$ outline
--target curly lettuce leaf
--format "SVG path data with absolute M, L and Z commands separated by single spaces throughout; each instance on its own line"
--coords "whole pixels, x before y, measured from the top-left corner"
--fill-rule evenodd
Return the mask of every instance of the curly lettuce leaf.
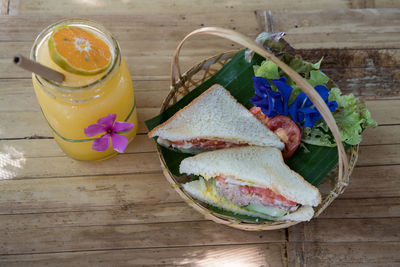
M 317 63 L 313 63 L 315 64 L 305 61 L 304 61 L 300 58 L 296 58 L 296 57 L 289 60 L 291 61 L 286 63 L 294 70 L 300 74 L 305 78 L 307 79 L 310 77 L 311 71 L 315 70 L 319 70 L 323 58 L 321 58 Z
M 280 77 L 278 69 L 278 67 L 274 62 L 267 60 L 266 60 L 262 62 L 260 66 L 254 66 L 254 70 L 255 76 L 260 77 L 262 77 L 268 80 L 273 79 L 279 79 Z
M 361 135 L 362 131 L 368 127 L 373 127 L 377 126 L 377 122 L 372 119 L 370 112 L 366 109 L 366 105 L 362 103 L 360 99 L 356 98 L 353 94 L 346 95 L 342 95 L 342 94 L 339 88 L 332 88 L 329 95 L 329 101 L 335 101 L 338 103 L 338 107 L 333 114 L 338 126 L 340 135 L 341 135 L 341 140 L 350 145 L 355 145 L 361 143 Z
M 318 70 L 311 70 L 310 73 L 310 77 L 311 78 L 307 79 L 308 83 L 314 87 L 318 85 L 326 85 L 329 81 L 330 79 L 322 72 Z
M 309 144 L 321 146 L 331 147 L 335 147 L 336 143 L 331 134 L 329 134 L 329 130 L 327 125 L 326 124 L 323 120 L 320 120 L 320 122 L 315 124 L 314 128 L 304 127 L 302 129 L 302 142 Z

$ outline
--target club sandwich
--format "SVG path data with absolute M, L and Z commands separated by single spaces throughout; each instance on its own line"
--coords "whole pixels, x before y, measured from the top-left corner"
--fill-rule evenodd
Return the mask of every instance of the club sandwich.
M 194 198 L 213 206 L 238 214 L 276 221 L 309 221 L 315 213 L 312 207 L 318 206 L 322 200 L 319 190 L 308 182 L 301 176 L 289 168 L 284 162 L 280 150 L 273 147 L 246 146 L 206 152 L 184 159 L 180 165 L 180 173 L 190 175 L 194 175 L 201 178 L 184 184 L 183 189 Z
M 165 147 L 186 153 L 195 154 L 206 151 L 232 147 L 238 147 L 250 145 L 275 147 L 281 150 L 285 147 L 277 135 L 258 120 L 223 87 L 220 85 L 214 85 L 165 122 L 156 127 L 148 133 L 148 137 L 157 137 L 157 142 L 161 145 Z

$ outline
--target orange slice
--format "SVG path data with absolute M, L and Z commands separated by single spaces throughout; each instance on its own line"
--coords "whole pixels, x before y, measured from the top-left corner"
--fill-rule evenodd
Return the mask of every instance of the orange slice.
M 92 75 L 100 73 L 107 69 L 112 60 L 112 56 L 109 47 L 106 42 L 101 39 L 93 33 L 90 32 L 78 27 L 69 26 L 66 26 L 55 29 L 49 39 L 49 54 L 55 63 L 65 70 L 75 74 L 86 75 Z

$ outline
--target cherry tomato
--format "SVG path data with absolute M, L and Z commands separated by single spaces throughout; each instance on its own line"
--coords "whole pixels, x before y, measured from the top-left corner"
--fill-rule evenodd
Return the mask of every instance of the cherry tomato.
M 277 134 L 281 141 L 285 143 L 285 147 L 282 152 L 283 158 L 287 158 L 291 157 L 298 147 L 300 143 L 301 139 L 301 132 L 299 128 L 293 120 L 286 116 L 282 115 L 278 115 L 269 119 L 266 125 L 270 130 Z

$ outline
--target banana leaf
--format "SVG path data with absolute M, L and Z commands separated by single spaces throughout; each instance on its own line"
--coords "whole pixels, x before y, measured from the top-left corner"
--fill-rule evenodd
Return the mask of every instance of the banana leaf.
M 213 85 L 218 83 L 226 88 L 236 98 L 238 102 L 250 109 L 252 105 L 250 99 L 255 93 L 252 78 L 254 76 L 253 65 L 259 65 L 264 59 L 260 56 L 256 54 L 250 63 L 246 62 L 244 58 L 244 50 L 239 53 L 214 75 L 209 79 L 189 93 L 175 104 L 157 116 L 145 122 L 149 130 L 166 121 L 178 111 L 187 105 L 194 99 Z M 286 164 L 292 169 L 304 177 L 307 181 L 316 186 L 320 184 L 324 178 L 338 162 L 338 155 L 336 147 L 326 147 L 304 144 L 305 148 L 301 146 L 290 159 L 285 160 Z M 160 146 L 161 152 L 171 173 L 177 176 L 182 176 L 179 172 L 179 164 L 183 159 L 193 155 L 173 151 Z
M 255 54 L 250 62 L 246 62 L 244 55 L 246 50 L 242 50 L 216 73 L 212 77 L 190 92 L 179 101 L 154 118 L 147 120 L 145 123 L 149 130 L 166 121 L 178 111 L 187 105 L 198 96 L 214 84 L 220 84 L 228 90 L 237 101 L 249 109 L 254 105 L 249 100 L 255 93 L 252 78 L 254 75 L 253 65 L 259 65 L 265 58 Z M 304 179 L 315 186 L 319 185 L 327 174 L 334 168 L 338 161 L 338 153 L 336 147 L 326 147 L 304 144 L 304 146 L 300 147 L 291 158 L 285 160 L 285 163 L 292 169 L 304 177 Z M 180 163 L 183 159 L 192 155 L 170 150 L 163 147 L 157 144 L 171 173 L 177 176 L 183 176 L 179 171 L 179 167 Z M 240 216 L 228 211 L 224 211 L 214 207 L 209 207 L 216 212 L 236 218 L 244 221 L 259 222 L 266 221 L 261 219 L 245 216 Z M 284 61 L 293 59 L 291 55 L 286 54 L 282 57 Z

